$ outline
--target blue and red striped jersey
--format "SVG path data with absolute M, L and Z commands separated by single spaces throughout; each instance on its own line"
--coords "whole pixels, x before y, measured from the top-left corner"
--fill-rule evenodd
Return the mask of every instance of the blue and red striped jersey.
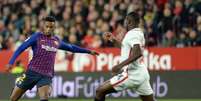
M 65 43 L 62 41 L 56 36 L 49 36 L 45 35 L 41 32 L 36 32 L 26 40 L 25 41 L 15 52 L 11 58 L 9 62 L 9 64 L 13 65 L 17 57 L 26 49 L 31 46 L 33 51 L 33 56 L 31 60 L 28 65 L 28 70 L 31 70 L 46 76 L 53 77 L 54 73 L 54 68 L 55 58 L 57 50 L 58 49 L 74 52 L 79 53 L 90 53 L 90 50 L 79 47 L 78 46 L 66 43 Z

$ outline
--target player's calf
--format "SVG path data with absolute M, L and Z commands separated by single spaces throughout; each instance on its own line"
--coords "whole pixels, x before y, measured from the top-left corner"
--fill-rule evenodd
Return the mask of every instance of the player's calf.
M 153 94 L 149 95 L 140 95 L 140 97 L 142 100 L 143 101 L 156 101 L 153 96 Z
M 109 79 L 108 81 L 104 82 L 102 85 L 97 88 L 96 92 L 95 101 L 105 101 L 105 98 L 106 94 L 112 93 L 117 91 L 112 87 L 112 85 L 110 83 Z
M 17 96 L 15 95 L 11 95 L 10 98 L 11 101 L 18 101 L 20 99 L 21 95 Z
M 105 99 L 105 95 L 106 95 L 103 88 L 102 87 L 98 87 L 96 90 L 96 92 L 95 101 L 104 101 Z
M 11 96 L 10 95 L 10 100 L 13 101 L 17 101 L 18 99 L 18 98 Z
M 13 88 L 10 98 L 11 101 L 18 101 L 23 94 L 24 94 L 26 90 L 20 88 L 16 86 L 15 88 L 14 86 L 14 90 Z
M 42 99 L 39 101 L 48 101 L 48 99 Z
M 96 95 L 99 96 L 104 96 L 105 94 L 104 87 L 99 86 L 96 90 Z
M 40 99 L 40 101 L 48 101 L 49 95 L 50 97 L 50 90 L 51 92 L 50 88 L 52 88 L 48 85 L 43 85 L 45 86 L 42 86 L 38 88 L 38 92 Z

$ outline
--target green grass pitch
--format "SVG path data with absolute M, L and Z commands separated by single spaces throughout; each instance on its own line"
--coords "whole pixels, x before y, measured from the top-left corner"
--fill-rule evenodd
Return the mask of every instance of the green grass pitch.
M 49 99 L 49 101 L 93 101 L 93 99 Z M 201 99 L 157 99 L 157 101 L 201 101 Z M 140 101 L 142 100 L 136 99 L 106 99 L 106 101 Z M 29 100 L 22 99 L 18 101 L 39 101 L 39 99 L 30 100 L 28 99 Z M 10 101 L 8 100 L 1 100 L 0 98 L 0 101 Z

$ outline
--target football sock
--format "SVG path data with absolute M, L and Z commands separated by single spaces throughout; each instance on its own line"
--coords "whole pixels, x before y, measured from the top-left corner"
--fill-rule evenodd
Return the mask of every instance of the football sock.
M 105 99 L 103 98 L 99 99 L 95 98 L 94 101 L 105 101 Z
M 39 101 L 48 101 L 48 99 L 42 99 Z

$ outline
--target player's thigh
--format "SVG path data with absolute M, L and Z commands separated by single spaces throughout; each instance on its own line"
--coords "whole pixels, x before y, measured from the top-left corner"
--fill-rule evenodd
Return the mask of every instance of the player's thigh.
M 30 71 L 26 71 L 26 73 L 16 79 L 16 83 L 15 81 L 17 87 L 19 87 L 19 88 L 27 90 L 28 89 L 32 89 L 40 78 L 40 77 L 37 76 L 37 75 Z
M 110 82 L 110 80 L 108 80 L 106 81 L 97 88 L 96 93 L 99 94 L 107 94 L 112 93 L 117 91 L 113 88 L 113 87 Z
M 45 85 L 38 88 L 38 94 L 41 99 L 48 99 L 50 95 L 51 90 L 51 86 L 49 85 Z
M 22 89 L 16 86 L 15 85 L 14 89 L 13 89 L 10 97 L 11 101 L 16 101 L 27 91 L 24 89 Z
M 150 84 L 149 80 L 145 80 L 142 84 L 141 83 L 137 89 L 136 88 L 136 93 L 142 96 L 143 96 L 147 97 L 147 95 L 149 99 L 149 95 L 152 95 L 153 93 L 153 91 Z
M 44 76 L 36 83 L 38 84 L 36 84 L 38 89 L 38 93 L 41 99 L 42 98 L 48 98 L 51 93 L 51 88 L 52 78 Z
M 124 72 L 124 73 L 119 74 L 115 76 L 110 79 L 110 83 L 112 86 L 116 91 L 120 91 L 131 88 L 135 88 L 137 86 L 134 81 L 130 79 L 128 74 Z

